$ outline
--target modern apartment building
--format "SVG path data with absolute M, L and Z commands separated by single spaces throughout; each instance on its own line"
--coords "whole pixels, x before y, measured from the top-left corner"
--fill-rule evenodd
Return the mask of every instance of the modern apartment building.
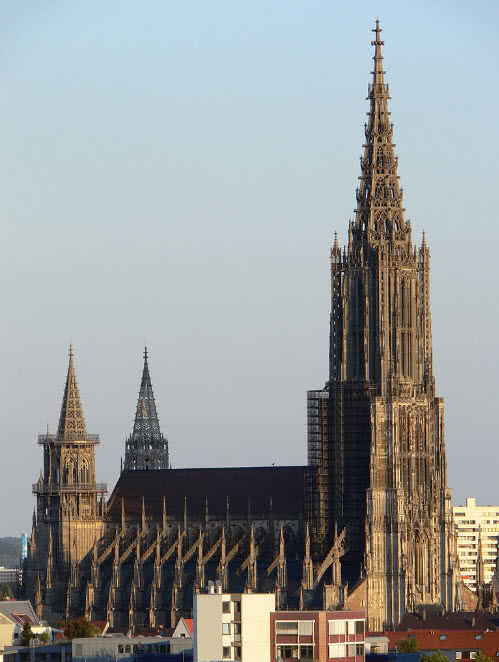
M 276 611 L 271 614 L 270 619 L 271 653 L 270 660 L 276 662 L 287 659 L 308 661 L 317 660 L 340 660 L 344 662 L 365 662 L 365 621 L 366 615 L 364 611 L 345 611 Z
M 465 506 L 453 506 L 453 514 L 457 532 L 457 551 L 459 559 L 462 579 L 469 588 L 476 590 L 476 576 L 478 555 L 480 548 L 483 562 L 485 583 L 490 582 L 495 569 L 499 535 L 499 506 L 478 506 L 475 497 L 467 497 Z
M 270 613 L 275 610 L 276 602 L 274 593 L 248 593 L 236 594 L 222 593 L 219 585 L 216 591 L 212 585 L 206 593 L 194 593 L 194 662 L 210 662 L 214 660 L 238 660 L 245 662 L 270 660 Z
M 20 572 L 20 568 L 6 568 L 0 565 L 0 584 L 15 584 L 19 583 Z

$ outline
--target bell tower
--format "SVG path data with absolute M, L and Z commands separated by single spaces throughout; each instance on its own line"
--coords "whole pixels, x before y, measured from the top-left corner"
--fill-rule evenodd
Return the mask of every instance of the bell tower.
M 433 367 L 430 306 L 430 253 L 424 235 L 419 248 L 412 243 L 411 223 L 405 218 L 389 109 L 389 89 L 384 78 L 380 21 L 375 26 L 373 79 L 368 88 L 369 106 L 354 219 L 349 223 L 347 246 L 341 249 L 336 238 L 331 251 L 331 303 L 328 438 L 327 442 L 329 530 L 347 528 L 347 551 L 342 562 L 342 579 L 351 585 L 366 577 L 369 629 L 378 631 L 398 624 L 406 611 L 420 604 L 441 604 L 450 611 L 455 606 L 457 563 L 451 508 L 451 494 L 447 486 L 443 399 L 436 395 Z
M 98 435 L 87 434 L 74 367 L 73 351 L 70 346 L 68 368 L 58 427 L 56 434 L 46 433 L 38 436 L 38 443 L 43 449 L 43 467 L 38 480 L 33 486 L 33 492 L 36 496 L 36 523 L 32 536 L 33 542 L 36 538 L 36 545 L 31 544 L 28 576 L 33 578 L 35 571 L 45 580 L 46 590 L 56 591 L 58 585 L 66 586 L 68 573 L 72 565 L 79 562 L 92 548 L 94 542 L 102 536 L 104 529 L 104 496 L 107 490 L 105 483 L 96 483 L 95 448 L 99 441 Z

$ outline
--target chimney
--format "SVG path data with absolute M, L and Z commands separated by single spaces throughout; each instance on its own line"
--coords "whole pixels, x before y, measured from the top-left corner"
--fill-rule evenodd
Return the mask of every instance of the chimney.
M 213 581 L 211 579 L 208 583 L 208 593 L 211 594 L 215 594 L 215 586 Z

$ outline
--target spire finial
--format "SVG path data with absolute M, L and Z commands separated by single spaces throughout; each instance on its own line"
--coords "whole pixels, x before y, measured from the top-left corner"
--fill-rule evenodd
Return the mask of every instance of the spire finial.
M 383 60 L 381 47 L 384 45 L 384 41 L 380 39 L 382 30 L 379 25 L 379 17 L 376 20 L 376 27 L 372 31 L 375 33 L 376 37 L 371 43 L 371 45 L 375 46 L 374 64 L 373 79 L 373 85 L 379 84 L 383 84 L 384 82 L 383 78 L 384 74 L 382 63 L 382 59 Z

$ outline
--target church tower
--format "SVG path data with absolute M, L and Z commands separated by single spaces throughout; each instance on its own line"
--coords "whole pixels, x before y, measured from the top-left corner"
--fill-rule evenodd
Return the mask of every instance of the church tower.
M 38 480 L 32 487 L 37 500 L 28 566 L 28 590 L 33 587 L 37 577 L 41 578 L 45 593 L 44 604 L 60 604 L 61 591 L 65 589 L 70 568 L 87 555 L 104 531 L 104 497 L 107 485 L 96 482 L 95 459 L 95 447 L 99 442 L 98 435 L 87 434 L 75 372 L 72 348 L 70 347 L 68 369 L 57 433 L 39 435 L 38 442 L 43 448 L 43 469 Z
M 168 469 L 169 463 L 168 442 L 166 437 L 161 433 L 149 370 L 147 349 L 145 347 L 143 372 L 140 387 L 133 431 L 126 441 L 124 471 Z
M 418 249 L 412 242 L 410 222 L 405 219 L 388 103 L 390 90 L 384 80 L 381 32 L 378 20 L 375 27 L 373 80 L 368 89 L 369 108 L 355 215 L 348 227 L 348 245 L 341 251 L 336 237 L 331 252 L 330 378 L 328 388 L 328 486 L 329 530 L 347 528 L 347 550 L 342 563 L 343 580 L 352 587 L 364 579 L 370 630 L 397 625 L 405 611 L 418 604 L 437 603 L 452 610 L 455 603 L 456 561 L 451 509 L 451 493 L 447 488 L 443 400 L 436 396 L 433 372 L 430 303 L 430 253 L 424 237 Z

